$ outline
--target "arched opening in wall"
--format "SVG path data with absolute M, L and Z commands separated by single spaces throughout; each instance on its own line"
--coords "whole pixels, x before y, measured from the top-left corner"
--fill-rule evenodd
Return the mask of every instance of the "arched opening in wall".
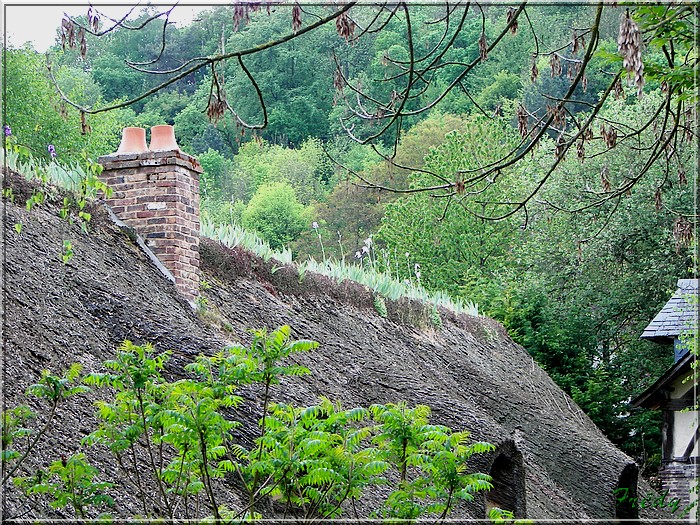
M 638 469 L 636 465 L 629 464 L 624 467 L 619 477 L 617 485 L 614 491 L 615 518 L 624 519 L 638 519 L 637 491 Z
M 524 469 L 522 455 L 512 441 L 507 441 L 498 447 L 495 453 L 495 457 L 489 471 L 492 480 L 493 488 L 485 495 L 485 506 L 486 518 L 491 510 L 496 507 L 512 512 L 516 518 L 526 518 Z

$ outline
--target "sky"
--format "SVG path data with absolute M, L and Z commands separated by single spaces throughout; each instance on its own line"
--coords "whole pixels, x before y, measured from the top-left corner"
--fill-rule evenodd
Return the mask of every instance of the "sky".
M 23 1 L 8 0 L 3 2 L 3 28 L 5 32 L 5 42 L 14 47 L 20 47 L 26 42 L 31 42 L 37 51 L 44 52 L 56 41 L 56 31 L 60 26 L 64 11 L 70 15 L 86 15 L 88 7 L 91 2 L 85 1 L 33 0 Z M 216 3 L 210 0 L 183 0 L 173 11 L 170 19 L 179 25 L 185 25 L 192 20 L 196 13 Z M 91 3 L 111 17 L 116 18 L 123 16 L 138 0 L 131 2 L 126 1 L 109 2 L 96 0 Z M 159 1 L 150 2 L 140 1 L 141 5 L 153 5 L 170 6 L 174 4 L 176 0 L 170 3 Z

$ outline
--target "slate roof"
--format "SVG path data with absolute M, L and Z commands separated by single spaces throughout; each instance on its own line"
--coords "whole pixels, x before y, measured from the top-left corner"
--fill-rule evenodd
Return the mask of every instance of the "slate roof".
M 698 279 L 679 279 L 677 284 L 678 288 L 672 297 L 648 325 L 642 333 L 641 338 L 656 340 L 661 340 L 672 339 L 693 326 L 697 327 L 697 304 L 690 304 L 688 301 L 688 295 L 698 295 Z

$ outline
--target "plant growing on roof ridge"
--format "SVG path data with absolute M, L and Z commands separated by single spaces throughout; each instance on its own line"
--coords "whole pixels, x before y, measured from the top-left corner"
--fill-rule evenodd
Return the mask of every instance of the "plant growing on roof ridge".
M 373 301 L 374 307 L 377 313 L 382 317 L 386 318 L 388 315 L 388 311 L 383 297 L 379 294 L 375 293 L 373 297 Z
M 324 264 L 309 258 L 306 262 L 296 263 L 300 283 L 303 279 L 305 274 L 309 270 L 332 278 L 339 283 L 347 279 L 364 285 L 388 299 L 395 300 L 404 297 L 443 307 L 458 314 L 479 315 L 477 304 L 457 298 L 453 298 L 441 291 L 429 292 L 411 280 L 401 281 L 395 278 L 388 272 L 348 263 L 342 260 L 327 259 Z M 252 252 L 267 261 L 273 258 L 285 264 L 292 264 L 292 253 L 287 249 L 280 251 L 273 250 L 268 243 L 253 233 L 237 225 L 217 225 L 207 222 L 201 222 L 201 235 L 220 242 L 225 245 L 232 248 L 240 246 Z M 409 276 L 414 274 L 407 257 Z M 398 268 L 398 263 L 394 266 Z

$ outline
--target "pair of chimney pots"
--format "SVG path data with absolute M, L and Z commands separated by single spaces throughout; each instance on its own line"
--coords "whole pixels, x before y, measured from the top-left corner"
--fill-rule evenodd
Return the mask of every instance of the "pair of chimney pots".
M 173 125 L 158 125 L 151 127 L 151 137 L 150 148 L 146 142 L 146 129 L 139 127 L 127 127 L 123 129 L 121 143 L 117 151 L 118 154 L 135 153 L 142 153 L 150 151 L 166 151 L 179 150 L 175 137 Z

